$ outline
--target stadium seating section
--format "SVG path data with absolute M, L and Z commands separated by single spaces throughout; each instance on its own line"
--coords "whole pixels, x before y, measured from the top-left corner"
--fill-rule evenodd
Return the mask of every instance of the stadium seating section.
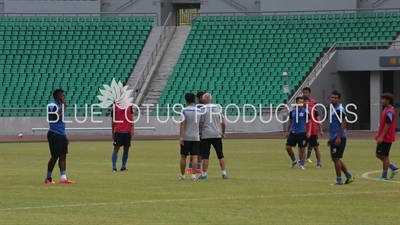
M 231 103 L 239 105 L 248 104 L 276 105 L 284 102 L 286 97 L 282 92 L 282 87 L 286 82 L 286 78 L 282 76 L 282 71 L 288 71 L 290 76 L 291 90 L 295 90 L 306 77 L 324 53 L 337 41 L 365 41 L 394 40 L 400 31 L 400 17 L 398 13 L 331 14 L 260 16 L 198 17 L 194 20 L 192 28 L 180 57 L 161 97 L 158 104 L 164 107 L 168 104 L 183 103 L 184 92 L 203 90 L 212 92 L 215 102 L 225 106 Z M 118 80 L 125 81 L 136 63 L 153 24 L 153 18 L 24 18 L 2 17 L 0 21 L 0 66 L 2 87 L 0 91 L 0 107 L 44 107 L 51 99 L 51 91 L 55 88 L 61 87 L 66 90 L 68 101 L 79 105 L 97 103 L 98 89 L 104 84 L 109 84 L 114 76 Z M 43 116 L 45 111 L 35 112 L 0 110 L 0 116 Z M 390 43 L 381 43 L 387 47 Z
M 184 47 L 183 51 L 171 77 L 159 101 L 158 105 L 164 105 L 176 103 L 184 103 L 183 94 L 190 91 L 206 90 L 213 94 L 214 102 L 224 105 L 234 103 L 238 105 L 249 104 L 277 105 L 284 102 L 286 98 L 281 87 L 287 83 L 286 78 L 282 76 L 282 71 L 288 71 L 290 76 L 291 90 L 295 89 L 306 77 L 324 53 L 328 49 L 337 41 L 359 41 L 394 40 L 400 32 L 400 18 L 398 13 L 391 13 L 306 15 L 256 16 L 210 17 L 198 17 L 194 20 L 191 31 Z M 381 45 L 388 46 L 389 42 Z M 371 43 L 365 43 L 366 47 Z M 250 111 L 248 115 L 255 113 Z
M 154 21 L 153 17 L 129 18 L 120 17 L 116 18 L 107 17 L 103 18 L 98 17 L 86 18 L 81 17 L 67 18 L 23 18 L 1 17 L 0 22 L 0 70 L 2 74 L 0 81 L 2 85 L 0 92 L 0 107 L 45 107 L 51 99 L 51 92 L 56 88 L 63 88 L 66 92 L 67 98 L 70 103 L 80 105 L 98 103 L 99 88 L 104 84 L 110 84 L 113 78 L 125 82 L 129 77 L 141 52 L 152 27 Z M 45 110 L 34 112 L 3 110 L 0 116 L 45 116 Z

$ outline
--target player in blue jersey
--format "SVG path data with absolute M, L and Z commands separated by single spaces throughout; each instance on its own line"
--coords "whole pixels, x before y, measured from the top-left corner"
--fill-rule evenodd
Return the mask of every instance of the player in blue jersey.
M 199 109 L 203 107 L 203 102 L 202 98 L 205 93 L 204 91 L 199 91 L 196 95 L 197 99 L 197 103 L 194 104 L 195 107 L 199 108 Z M 198 160 L 197 169 L 196 173 L 198 173 L 202 174 L 202 168 L 201 170 L 202 163 L 201 165 L 202 159 L 202 157 L 201 152 L 198 156 Z M 191 158 L 188 166 L 187 173 L 188 174 L 192 174 L 192 160 Z M 201 130 L 200 132 L 200 141 L 201 139 Z M 201 145 L 201 141 L 200 144 Z M 200 147 L 201 150 L 201 146 Z
M 300 150 L 300 163 L 299 167 L 304 170 L 305 161 L 306 155 L 305 148 L 307 145 L 307 140 L 311 134 L 311 120 L 307 109 L 304 108 L 304 97 L 296 97 L 296 104 L 298 105 L 289 112 L 289 119 L 287 124 L 286 135 L 287 139 L 286 146 L 286 150 L 292 161 L 290 168 L 293 168 L 297 163 L 293 150 L 293 147 L 299 146 Z M 306 126 L 307 122 L 309 130 L 306 130 Z
M 69 142 L 66 135 L 65 124 L 64 119 L 64 110 L 66 106 L 64 91 L 62 89 L 58 89 L 53 92 L 53 96 L 54 100 L 47 107 L 47 111 L 49 126 L 49 130 L 47 134 L 51 157 L 48 163 L 47 175 L 45 181 L 46 184 L 53 184 L 55 183 L 52 178 L 52 173 L 54 168 L 57 161 L 59 166 L 61 175 L 60 184 L 73 184 L 74 182 L 68 179 L 66 175 L 66 158 L 68 151 L 68 146 Z
M 343 171 L 346 177 L 345 185 L 354 181 L 354 178 L 347 169 L 346 165 L 341 159 L 343 155 L 345 149 L 347 138 L 347 130 L 346 111 L 340 103 L 341 93 L 337 91 L 333 91 L 331 94 L 330 131 L 330 137 L 327 144 L 330 148 L 331 156 L 332 160 L 334 163 L 336 174 L 336 181 L 333 185 L 342 185 L 343 183 L 341 173 Z

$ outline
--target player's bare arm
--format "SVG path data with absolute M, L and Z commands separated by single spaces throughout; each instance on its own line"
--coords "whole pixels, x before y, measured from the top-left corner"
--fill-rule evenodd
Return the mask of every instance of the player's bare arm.
M 321 120 L 319 116 L 315 116 L 317 117 L 315 118 L 317 123 L 319 127 L 321 137 L 323 137 L 324 132 L 323 131 L 323 126 Z
M 199 122 L 199 131 L 203 131 L 202 130 L 203 126 L 203 123 L 201 122 Z M 199 132 L 200 142 L 202 138 L 202 134 L 203 133 Z
M 67 106 L 65 98 L 65 95 L 62 95 L 60 101 L 62 105 L 62 110 L 58 112 L 57 112 L 59 116 L 59 117 L 61 121 L 63 117 L 63 113 L 65 109 Z
M 287 123 L 286 132 L 286 138 L 290 137 L 289 136 L 290 128 L 292 124 L 292 119 L 289 119 Z
M 204 122 L 199 122 L 199 130 L 201 131 L 203 128 Z M 200 133 L 200 135 L 201 135 L 201 134 Z
M 308 139 L 311 135 L 311 130 L 312 126 L 311 121 L 306 122 L 308 123 L 308 126 L 309 128 L 306 135 Z
M 62 103 L 64 108 L 68 107 L 67 106 L 65 98 L 65 96 L 62 96 L 61 99 L 61 103 Z
M 341 144 L 341 138 L 343 133 L 347 126 L 347 122 L 344 116 L 343 116 L 339 132 L 335 142 L 335 145 L 338 146 Z
M 306 135 L 308 139 L 311 135 L 312 127 L 312 123 L 311 119 L 309 119 L 307 120 L 308 126 L 308 130 Z M 307 114 L 307 117 L 310 118 L 310 114 Z
M 321 137 L 323 137 L 323 128 L 322 124 L 318 111 L 315 109 L 313 109 L 313 112 L 315 113 L 312 114 L 313 118 L 312 117 L 313 121 L 313 122 L 317 123 L 319 128 Z
M 59 121 L 62 121 L 63 119 L 63 115 L 62 110 L 60 111 L 56 111 L 57 116 L 58 114 Z
M 185 129 L 186 123 L 185 119 L 184 122 L 183 120 L 180 124 L 180 140 L 179 140 L 181 145 L 184 145 L 183 134 Z
M 225 137 L 226 123 L 226 121 L 223 117 L 221 120 L 222 133 L 221 135 L 224 139 Z
M 63 113 L 64 109 L 65 106 L 62 105 L 63 108 L 60 110 L 61 109 L 57 106 L 53 106 L 55 107 L 52 109 L 50 109 L 50 110 L 58 115 L 59 121 L 62 121 L 63 117 Z M 62 104 L 63 104 L 61 100 L 60 102 Z

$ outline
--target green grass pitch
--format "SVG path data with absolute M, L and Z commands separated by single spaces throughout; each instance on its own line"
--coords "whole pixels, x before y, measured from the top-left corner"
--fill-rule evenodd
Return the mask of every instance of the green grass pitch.
M 381 162 L 375 158 L 375 141 L 348 139 L 344 160 L 357 180 L 350 185 L 332 186 L 335 176 L 326 141 L 322 139 L 323 168 L 317 169 L 314 163 L 306 163 L 306 170 L 289 169 L 290 160 L 284 149 L 285 140 L 257 139 L 252 140 L 238 139 L 225 139 L 224 146 L 229 179 L 223 181 L 214 151 L 211 157 L 208 180 L 187 181 L 179 181 L 179 150 L 178 140 L 164 141 L 133 141 L 128 163 L 128 172 L 111 173 L 111 160 L 112 142 L 71 142 L 67 163 L 67 176 L 77 184 L 71 185 L 60 185 L 58 166 L 52 175 L 56 185 L 44 185 L 49 152 L 47 143 L 0 143 L 0 210 L 1 224 L 180 224 L 305 224 L 309 225 L 334 224 L 400 224 L 400 175 L 389 182 L 381 182 L 361 177 L 365 173 L 381 170 Z M 400 166 L 400 143 L 395 143 L 392 147 L 391 160 Z M 371 178 L 380 177 L 380 172 L 367 174 Z M 120 152 L 118 161 L 120 167 L 122 154 Z M 315 155 L 311 158 L 315 161 Z

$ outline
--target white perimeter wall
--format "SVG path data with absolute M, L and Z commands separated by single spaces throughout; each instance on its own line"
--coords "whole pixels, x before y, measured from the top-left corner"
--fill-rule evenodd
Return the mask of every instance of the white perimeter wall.
M 44 128 L 49 127 L 45 117 L 0 117 L 0 136 L 13 136 L 21 133 L 24 135 L 44 135 L 46 131 L 40 131 L 32 132 L 32 128 Z M 237 122 L 228 122 L 227 128 L 227 132 L 250 133 L 257 133 L 283 131 L 284 126 L 285 124 L 280 123 L 272 113 L 271 116 L 266 115 L 262 117 L 258 116 L 254 118 L 252 117 L 240 117 Z M 150 116 L 147 118 L 143 116 L 139 118 L 135 126 L 140 127 L 155 127 L 157 132 L 149 131 L 140 131 L 134 132 L 140 135 L 179 135 L 179 129 L 178 124 L 174 121 L 179 121 L 179 117 L 160 117 Z M 66 118 L 66 121 L 74 121 L 66 125 L 68 127 L 74 128 L 78 127 L 80 128 L 84 127 L 88 128 L 99 127 L 111 127 L 111 118 L 107 117 L 93 117 L 98 122 L 92 122 L 90 117 L 88 117 L 86 122 L 80 123 L 76 122 L 75 118 Z M 110 135 L 110 131 L 68 131 L 68 135 L 81 135 L 85 136 L 92 135 Z M 283 120 L 284 118 L 283 113 L 278 113 L 278 119 Z M 237 119 L 237 117 L 227 117 L 228 120 L 233 121 Z M 84 121 L 85 117 L 79 117 L 77 120 Z M 263 123 L 261 119 L 265 121 L 271 120 L 267 123 Z

